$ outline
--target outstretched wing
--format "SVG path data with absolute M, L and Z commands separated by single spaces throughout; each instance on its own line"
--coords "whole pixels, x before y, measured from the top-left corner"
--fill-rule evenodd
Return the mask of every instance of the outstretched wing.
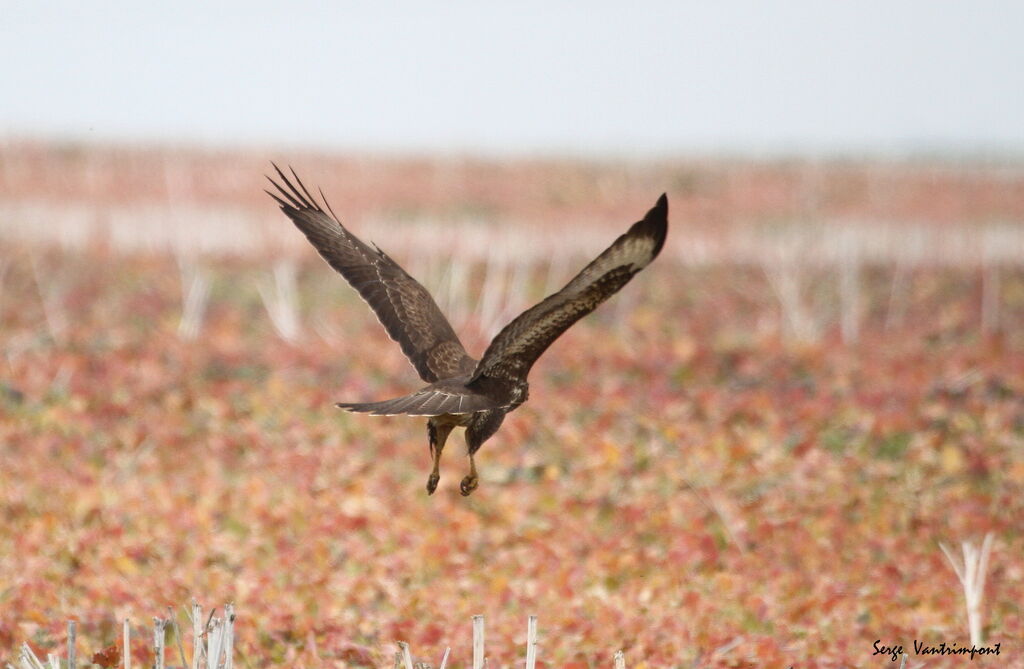
M 658 255 L 666 239 L 668 206 L 667 197 L 663 194 L 642 220 L 636 223 L 559 291 L 517 317 L 494 338 L 475 370 L 470 384 L 482 377 L 525 380 L 534 362 L 569 327 L 623 287 L 632 277 L 645 267 Z
M 337 407 L 350 411 L 375 415 L 396 415 L 433 416 L 448 414 L 469 414 L 485 410 L 498 408 L 503 405 L 499 400 L 474 391 L 459 383 L 448 380 L 427 386 L 414 393 L 393 399 L 369 403 L 337 403 Z
M 454 331 L 427 290 L 380 249 L 368 246 L 347 230 L 334 215 L 321 192 L 327 211 L 323 209 L 292 171 L 297 188 L 275 163 L 274 167 L 284 186 L 267 177 L 279 193 L 266 192 L 278 202 L 283 211 L 304 234 L 324 259 L 348 281 L 371 307 L 391 338 L 398 342 L 422 379 L 429 382 L 469 373 L 477 362 L 469 357 Z

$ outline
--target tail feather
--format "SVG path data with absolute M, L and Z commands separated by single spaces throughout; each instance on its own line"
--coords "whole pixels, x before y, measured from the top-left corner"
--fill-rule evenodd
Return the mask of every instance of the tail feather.
M 337 403 L 336 406 L 347 411 L 375 415 L 396 415 L 435 416 L 447 414 L 467 414 L 498 407 L 499 403 L 483 395 L 469 392 L 460 393 L 442 390 L 429 386 L 421 390 L 405 396 L 377 402 L 363 403 Z
M 396 399 L 378 402 L 362 403 L 337 403 L 336 406 L 347 411 L 358 413 L 368 413 L 374 415 L 395 415 L 402 412 L 395 410 L 395 407 L 401 403 L 398 401 L 405 398 L 400 398 Z

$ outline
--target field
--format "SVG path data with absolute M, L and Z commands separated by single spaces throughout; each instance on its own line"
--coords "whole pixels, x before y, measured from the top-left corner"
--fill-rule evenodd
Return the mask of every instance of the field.
M 290 159 L 309 186 L 320 185 L 353 230 L 378 242 L 438 294 L 471 353 L 479 354 L 502 323 L 559 285 L 667 190 L 672 204 L 667 252 L 619 294 L 559 340 L 533 370 L 530 399 L 480 451 L 481 487 L 468 499 L 457 492 L 467 466 L 458 433 L 445 454 L 438 494 L 424 493 L 429 460 L 423 420 L 342 414 L 332 402 L 387 398 L 419 387 L 414 372 L 355 293 L 325 266 L 259 189 L 270 156 L 9 145 L 0 164 L 0 351 L 0 661 L 11 661 L 24 639 L 44 649 L 63 642 L 66 619 L 78 619 L 80 658 L 115 642 L 126 615 L 143 623 L 196 597 L 208 605 L 234 601 L 242 666 L 389 666 L 398 639 L 435 664 L 448 645 L 456 667 L 468 666 L 471 615 L 487 616 L 489 667 L 520 666 L 528 614 L 539 615 L 541 667 L 610 667 L 613 650 L 624 649 L 629 667 L 896 666 L 872 644 L 969 644 L 963 593 L 941 548 L 995 535 L 982 609 L 986 644 L 1001 643 L 1001 657 L 975 660 L 990 666 L 1024 666 L 1024 169 L 1003 165 L 717 164 L 591 165 L 570 162 L 464 163 L 299 156 Z M 910 666 L 964 666 L 959 658 L 912 657 Z M 448 247 L 449 223 L 464 237 Z

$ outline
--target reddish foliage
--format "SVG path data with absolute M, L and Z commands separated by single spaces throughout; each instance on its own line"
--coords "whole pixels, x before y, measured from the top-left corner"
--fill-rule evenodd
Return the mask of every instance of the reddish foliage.
M 115 644 L 93 654 L 91 662 L 105 668 L 118 667 L 121 660 L 121 648 Z
M 784 343 L 776 297 L 759 268 L 695 268 L 656 263 L 612 302 L 557 342 L 531 375 L 531 398 L 480 452 L 481 488 L 467 500 L 456 489 L 467 465 L 458 442 L 445 451 L 440 490 L 431 498 L 422 491 L 429 464 L 423 420 L 341 415 L 332 401 L 384 398 L 418 386 L 408 364 L 353 293 L 311 257 L 299 274 L 305 332 L 295 346 L 276 339 L 253 285 L 265 266 L 254 259 L 209 259 L 215 292 L 199 339 L 183 342 L 176 334 L 182 299 L 175 260 L 157 256 L 119 257 L 100 251 L 11 256 L 0 302 L 0 578 L 0 657 L 26 638 L 48 646 L 63 642 L 63 619 L 75 615 L 83 644 L 111 638 L 116 619 L 144 620 L 197 594 L 210 603 L 233 600 L 240 613 L 236 643 L 254 665 L 383 665 L 396 639 L 435 663 L 449 644 L 455 659 L 469 657 L 471 615 L 486 614 L 489 655 L 497 667 L 520 661 L 528 613 L 540 615 L 540 656 L 550 667 L 609 666 L 612 650 L 625 648 L 629 667 L 867 666 L 875 639 L 907 644 L 916 636 L 962 642 L 966 627 L 959 584 L 936 545 L 997 533 L 985 604 L 987 632 L 992 641 L 1021 639 L 1024 584 L 1018 557 L 1024 552 L 1024 276 L 1005 269 L 1001 340 L 978 334 L 977 275 L 971 271 L 916 269 L 905 274 L 905 304 L 891 314 L 892 273 L 865 271 L 861 340 L 843 346 L 834 327 L 812 344 Z M 61 282 L 57 301 L 71 327 L 54 339 L 35 277 Z M 522 303 L 539 296 L 544 277 L 529 280 Z M 689 221 L 680 214 L 671 234 L 684 235 Z

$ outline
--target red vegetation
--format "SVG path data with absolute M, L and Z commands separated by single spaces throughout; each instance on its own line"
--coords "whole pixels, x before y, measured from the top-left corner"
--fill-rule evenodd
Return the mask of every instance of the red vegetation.
M 1007 268 L 1002 277 L 1001 335 L 979 334 L 979 277 L 971 270 L 903 269 L 904 302 L 892 310 L 892 271 L 864 270 L 860 340 L 845 346 L 828 319 L 819 342 L 782 342 L 777 301 L 760 268 L 691 268 L 661 258 L 618 296 L 559 340 L 533 371 L 531 398 L 480 452 L 481 488 L 469 499 L 457 492 L 466 467 L 458 434 L 443 458 L 441 487 L 433 498 L 423 491 L 430 462 L 423 420 L 347 415 L 332 408 L 333 401 L 383 398 L 418 386 L 414 373 L 362 303 L 309 252 L 299 274 L 303 336 L 293 345 L 276 338 L 254 284 L 268 269 L 256 259 L 208 259 L 213 281 L 209 308 L 197 340 L 178 338 L 182 286 L 173 257 L 18 250 L 5 255 L 0 316 L 0 659 L 13 662 L 16 645 L 29 639 L 43 651 L 63 642 L 66 618 L 79 620 L 79 657 L 111 658 L 124 616 L 141 623 L 198 597 L 207 605 L 234 600 L 239 613 L 236 645 L 253 666 L 385 666 L 398 639 L 436 663 L 447 644 L 458 667 L 470 656 L 470 617 L 486 614 L 490 666 L 513 666 L 522 653 L 528 613 L 540 616 L 540 658 L 550 667 L 610 667 L 612 651 L 624 648 L 629 667 L 878 666 L 872 643 L 967 642 L 960 585 L 937 544 L 996 534 L 984 606 L 986 633 L 1015 663 L 1024 633 L 1024 532 L 1024 276 Z M 542 277 L 531 278 L 521 304 L 540 296 Z M 131 647 L 138 663 L 149 657 L 142 643 Z
M 170 260 L 46 255 L 38 270 L 66 273 L 75 289 L 62 301 L 71 327 L 59 344 L 48 338 L 28 263 L 16 256 L 6 279 L 1 320 L 7 360 L 3 393 L 0 561 L 0 644 L 9 650 L 26 637 L 45 645 L 61 641 L 66 617 L 78 618 L 83 651 L 113 642 L 123 615 L 142 620 L 195 596 L 238 603 L 240 649 L 250 657 L 316 666 L 312 647 L 328 666 L 382 660 L 391 642 L 402 638 L 433 657 L 451 643 L 455 658 L 468 657 L 470 615 L 485 613 L 493 661 L 510 664 L 522 643 L 527 613 L 540 615 L 542 658 L 555 664 L 601 662 L 621 646 L 635 667 L 700 660 L 706 666 L 780 665 L 814 657 L 821 665 L 866 664 L 874 640 L 963 639 L 966 629 L 958 585 L 936 544 L 997 533 L 985 608 L 992 641 L 1020 638 L 1024 583 L 1019 562 L 1024 501 L 1024 360 L 1020 335 L 987 341 L 975 334 L 976 310 L 953 277 L 920 276 L 913 286 L 942 286 L 889 332 L 876 322 L 852 348 L 833 341 L 797 346 L 779 343 L 769 293 L 757 272 L 683 270 L 667 262 L 636 279 L 637 303 L 622 321 L 611 303 L 559 341 L 535 371 L 531 399 L 481 453 L 483 486 L 467 500 L 456 489 L 466 465 L 457 444 L 445 454 L 440 492 L 430 499 L 423 490 L 429 460 L 422 421 L 345 415 L 331 408 L 332 400 L 383 397 L 417 385 L 410 368 L 362 305 L 338 285 L 338 296 L 308 295 L 307 322 L 321 322 L 330 339 L 310 332 L 295 346 L 277 340 L 245 275 L 248 265 L 226 262 L 216 271 L 214 303 L 199 340 L 182 343 L 175 334 L 180 296 Z M 311 263 L 299 285 L 323 285 L 327 270 Z M 941 308 L 953 311 L 947 321 L 928 315 Z

